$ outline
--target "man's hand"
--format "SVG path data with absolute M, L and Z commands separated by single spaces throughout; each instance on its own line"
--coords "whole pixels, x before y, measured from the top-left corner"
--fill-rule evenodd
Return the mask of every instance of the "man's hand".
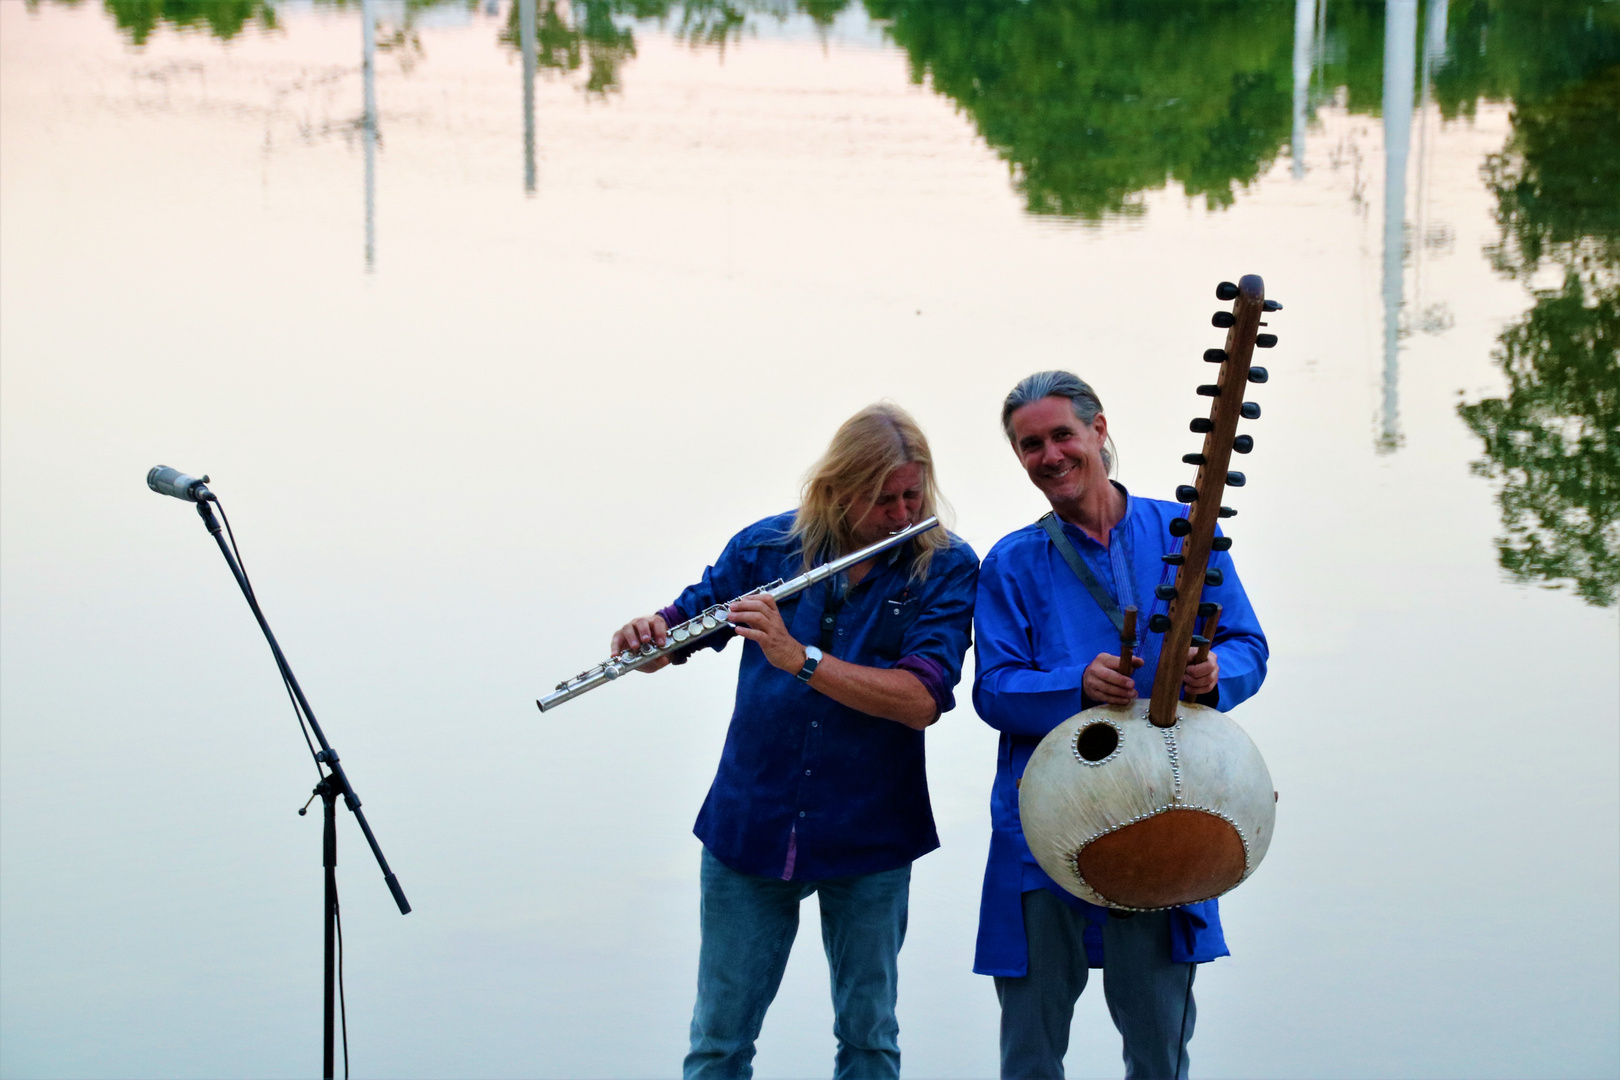
M 1114 705 L 1130 705 L 1137 699 L 1137 693 L 1134 680 L 1117 672 L 1120 656 L 1103 653 L 1098 655 L 1084 671 L 1081 690 L 1091 699 Z M 1140 668 L 1144 662 L 1141 657 L 1132 656 L 1132 669 Z
M 1214 691 L 1218 682 L 1219 668 L 1217 656 L 1213 649 L 1209 652 L 1205 661 L 1201 663 L 1193 663 L 1197 650 L 1189 647 L 1188 654 L 1188 665 L 1185 671 L 1183 684 L 1187 691 L 1196 696 Z
M 806 662 L 807 655 L 803 646 L 787 632 L 774 598 L 764 593 L 745 597 L 736 601 L 730 607 L 729 621 L 733 624 L 738 635 L 759 645 L 768 661 L 776 668 L 797 675 Z
M 644 644 L 652 643 L 662 647 L 667 641 L 667 626 L 664 619 L 657 613 L 650 616 L 634 619 L 612 635 L 609 652 L 615 656 L 626 651 L 639 651 Z M 658 670 L 670 663 L 672 659 L 666 655 L 639 668 L 641 672 L 648 673 Z

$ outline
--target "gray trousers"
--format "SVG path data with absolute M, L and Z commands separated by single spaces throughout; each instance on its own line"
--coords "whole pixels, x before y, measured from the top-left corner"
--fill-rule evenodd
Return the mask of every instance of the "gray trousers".
M 1144 912 L 1127 919 L 1108 918 L 1104 931 L 1104 991 L 1110 1014 L 1123 1039 L 1126 1080 L 1187 1080 L 1189 1064 L 1186 1049 L 1197 1019 L 1192 986 L 1196 965 L 1171 960 L 1169 912 Z M 1028 975 L 1020 978 L 996 977 L 995 985 L 1001 1008 L 1001 1075 L 1004 1080 L 1062 1080 L 1074 1007 L 1087 983 L 1089 970 L 1083 939 L 1086 918 L 1047 891 L 1025 892 L 1021 898 L 1029 953 Z

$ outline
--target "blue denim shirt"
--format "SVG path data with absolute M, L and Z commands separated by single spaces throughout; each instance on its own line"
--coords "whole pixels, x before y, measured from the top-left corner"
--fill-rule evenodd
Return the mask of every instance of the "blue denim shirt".
M 975 972 L 1016 978 L 1027 973 L 1027 944 L 1022 920 L 1021 893 L 1045 888 L 1088 915 L 1087 949 L 1092 966 L 1101 966 L 1103 910 L 1071 896 L 1040 870 L 1024 839 L 1019 818 L 1017 784 L 1036 745 L 1049 730 L 1073 715 L 1098 704 L 1081 691 L 1083 671 L 1099 653 L 1119 653 L 1119 632 L 1038 525 L 1030 525 L 998 541 L 985 560 L 979 578 L 976 612 L 976 675 L 972 697 L 980 717 L 1001 732 L 991 803 L 992 840 L 983 888 Z M 1183 512 L 1176 503 L 1129 497 L 1126 512 L 1105 547 L 1065 522 L 1064 533 L 1122 609 L 1133 602 L 1139 609 L 1137 654 L 1146 662 L 1135 674 L 1139 697 L 1150 697 L 1163 636 L 1146 631 L 1148 616 L 1166 606 L 1153 598 L 1154 586 L 1174 579 L 1160 557 L 1181 547 L 1168 533 L 1168 522 Z M 1198 700 L 1228 710 L 1254 694 L 1264 678 L 1268 653 L 1266 640 L 1227 553 L 1215 552 L 1208 565 L 1224 572 L 1223 585 L 1204 587 L 1203 598 L 1223 605 L 1215 642 L 1221 669 L 1216 691 Z M 1216 900 L 1175 909 L 1171 921 L 1173 954 L 1178 961 L 1202 962 L 1227 954 Z
M 715 856 L 735 871 L 762 876 L 812 880 L 896 869 L 938 846 L 925 775 L 924 732 L 844 706 L 769 663 L 756 643 L 744 641 L 734 709 L 717 773 L 693 830 Z M 972 548 L 952 535 L 952 546 L 935 552 L 925 581 L 911 578 L 914 547 L 908 542 L 887 555 L 852 589 L 841 574 L 779 603 L 787 630 L 800 642 L 851 663 L 880 668 L 904 667 L 916 671 L 942 712 L 950 708 L 970 639 L 978 563 Z M 802 550 L 791 534 L 793 512 L 762 520 L 736 535 L 699 582 L 684 591 L 674 605 L 682 618 L 804 569 Z M 722 631 L 701 644 L 722 649 L 736 634 Z

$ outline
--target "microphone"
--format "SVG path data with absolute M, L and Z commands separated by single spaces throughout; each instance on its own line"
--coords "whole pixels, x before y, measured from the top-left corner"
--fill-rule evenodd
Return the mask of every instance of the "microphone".
M 159 465 L 149 471 L 146 478 L 149 488 L 155 492 L 193 502 L 215 501 L 215 495 L 205 486 L 210 477 L 206 475 L 199 479 L 180 472 L 170 467 Z

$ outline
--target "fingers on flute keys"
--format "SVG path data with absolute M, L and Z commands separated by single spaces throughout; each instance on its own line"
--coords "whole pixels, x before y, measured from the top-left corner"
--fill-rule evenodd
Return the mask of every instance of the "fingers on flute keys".
M 627 651 L 636 651 L 650 643 L 661 647 L 667 643 L 668 627 L 661 615 L 655 614 L 632 620 L 613 634 L 610 645 L 610 652 L 615 655 Z

